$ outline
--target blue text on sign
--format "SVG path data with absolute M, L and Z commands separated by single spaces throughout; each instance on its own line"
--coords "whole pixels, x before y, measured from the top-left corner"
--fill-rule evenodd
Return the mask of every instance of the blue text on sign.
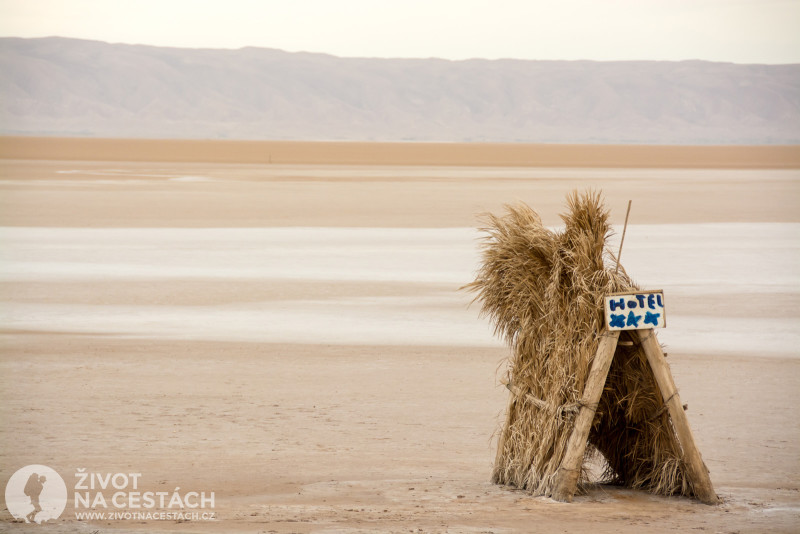
M 663 291 L 644 291 L 622 294 L 614 294 L 605 297 L 605 314 L 607 329 L 612 330 L 629 330 L 655 328 L 662 328 L 666 326 L 666 320 Z

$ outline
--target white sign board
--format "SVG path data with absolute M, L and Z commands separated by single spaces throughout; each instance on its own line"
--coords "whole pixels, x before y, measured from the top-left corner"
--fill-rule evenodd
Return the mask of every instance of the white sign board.
M 628 293 L 613 294 L 605 297 L 604 311 L 607 328 L 611 331 L 662 328 L 666 326 L 666 317 L 663 294 L 662 290 L 630 292 Z

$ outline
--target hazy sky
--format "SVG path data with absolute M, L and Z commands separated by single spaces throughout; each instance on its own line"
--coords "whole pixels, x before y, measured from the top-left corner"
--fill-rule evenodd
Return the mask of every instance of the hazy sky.
M 341 56 L 392 57 L 490 58 L 623 60 L 630 59 L 684 60 L 697 59 L 743 63 L 800 63 L 800 0 L 304 0 L 0 0 L 0 36 L 38 37 L 55 35 L 116 42 L 184 47 L 234 48 L 253 46 L 328 53 Z

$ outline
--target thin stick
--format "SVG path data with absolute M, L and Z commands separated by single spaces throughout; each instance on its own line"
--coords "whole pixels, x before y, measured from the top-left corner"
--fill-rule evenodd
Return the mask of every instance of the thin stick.
M 619 252 L 617 256 L 617 263 L 615 271 L 615 275 L 617 274 L 619 269 L 622 249 L 624 242 L 626 232 L 628 223 L 628 220 L 631 208 L 632 200 L 629 200 L 627 209 L 623 231 L 620 245 Z

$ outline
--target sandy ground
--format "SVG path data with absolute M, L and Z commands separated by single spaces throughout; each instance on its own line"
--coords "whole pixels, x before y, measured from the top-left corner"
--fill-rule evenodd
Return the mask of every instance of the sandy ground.
M 333 142 L 190 140 L 170 139 L 116 139 L 0 136 L 0 158 L 36 160 L 185 162 L 222 163 L 356 165 L 388 165 L 530 167 L 681 168 L 800 168 L 800 145 L 728 146 L 612 145 L 582 145 L 503 143 Z
M 115 162 L 77 162 L 0 160 L 3 179 L 0 201 L 0 224 L 10 226 L 81 227 L 292 227 L 475 227 L 478 213 L 501 211 L 504 204 L 523 201 L 534 207 L 547 224 L 559 224 L 566 193 L 573 189 L 602 188 L 611 209 L 623 220 L 628 198 L 635 202 L 634 223 L 796 222 L 800 189 L 797 170 L 739 169 L 735 170 L 499 167 L 284 165 Z
M 71 487 L 78 467 L 94 473 L 140 472 L 143 490 L 215 492 L 216 521 L 76 521 L 71 500 L 59 522 L 36 531 L 315 532 L 797 532 L 800 528 L 800 423 L 793 408 L 800 402 L 800 173 L 796 170 L 742 170 L 342 166 L 0 160 L 0 479 L 4 483 L 21 465 L 44 464 L 56 469 Z M 566 192 L 575 187 L 602 187 L 619 223 L 628 197 L 635 203 L 622 261 L 645 285 L 665 288 L 671 324 L 661 335 L 699 446 L 723 503 L 718 506 L 600 486 L 567 505 L 489 484 L 495 431 L 508 396 L 497 380 L 506 354 L 458 288 L 474 271 L 476 214 L 518 199 L 530 203 L 555 225 Z M 34 531 L 1 511 L 0 531 Z

